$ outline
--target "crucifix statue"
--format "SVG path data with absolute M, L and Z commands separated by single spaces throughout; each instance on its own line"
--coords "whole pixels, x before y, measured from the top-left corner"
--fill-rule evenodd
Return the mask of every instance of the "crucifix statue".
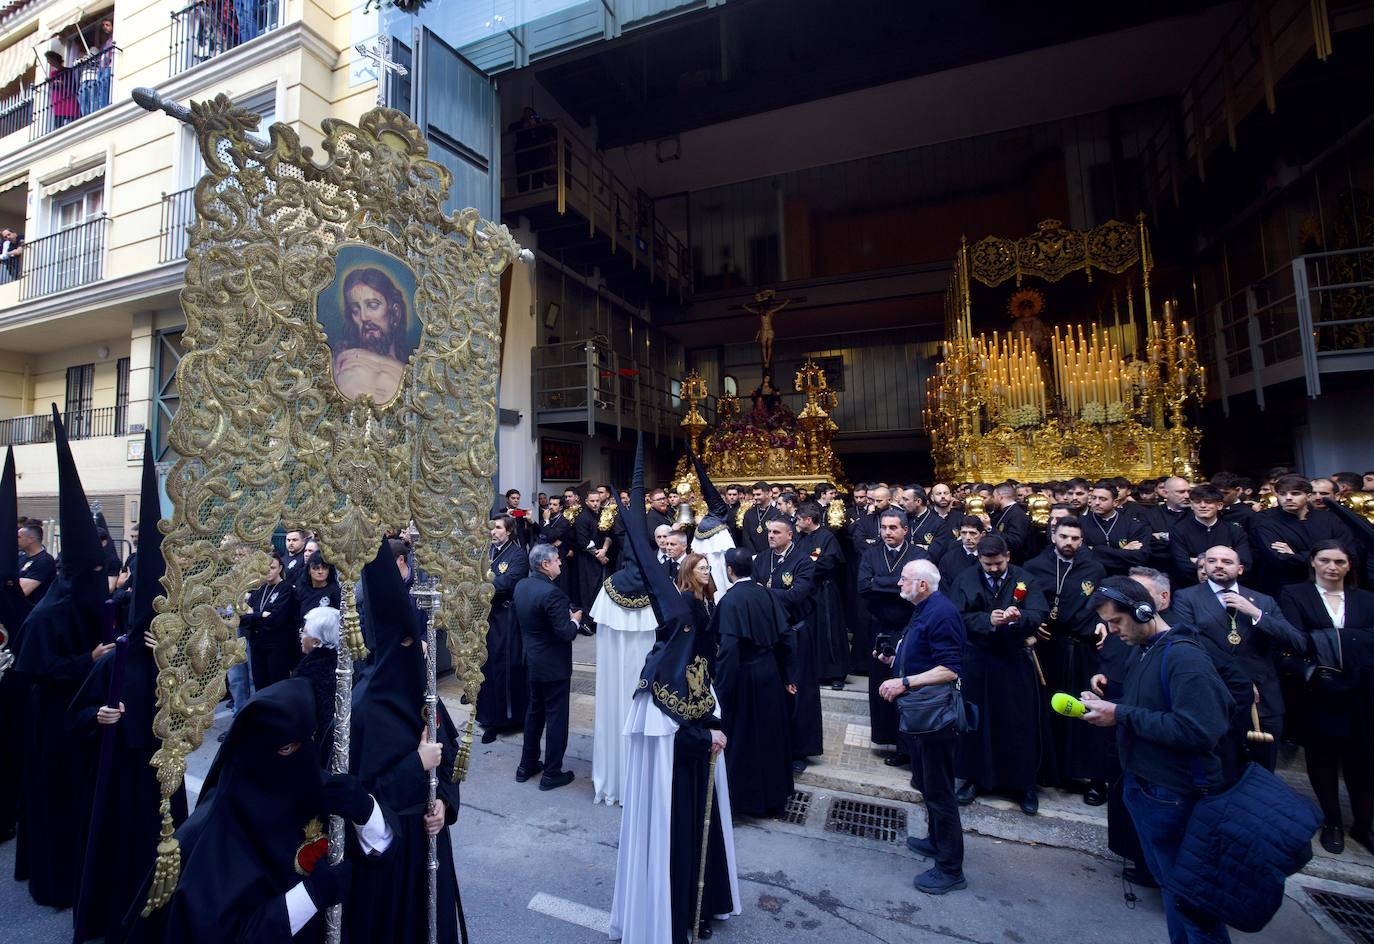
M 745 310 L 760 316 L 760 327 L 755 339 L 760 345 L 762 357 L 763 374 L 765 378 L 771 377 L 771 366 L 775 334 L 772 324 L 773 316 L 789 304 L 794 298 L 778 299 L 773 289 L 764 289 L 754 296 L 757 307 L 746 305 L 742 306 Z
M 373 44 L 369 46 L 362 43 L 355 44 L 354 48 L 359 55 L 371 60 L 377 72 L 377 105 L 386 108 L 386 93 L 389 74 L 394 73 L 399 76 L 405 76 L 409 71 L 407 67 L 391 57 L 389 34 L 384 30 L 379 32 Z

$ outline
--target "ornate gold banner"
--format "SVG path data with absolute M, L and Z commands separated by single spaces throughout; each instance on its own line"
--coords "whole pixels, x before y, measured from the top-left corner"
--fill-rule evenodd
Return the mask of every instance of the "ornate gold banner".
M 1136 227 L 1114 220 L 1083 232 L 1065 229 L 1060 220 L 1048 219 L 1040 223 L 1035 233 L 1016 240 L 988 235 L 969 250 L 971 276 L 988 287 L 996 287 L 1014 276 L 1018 287 L 1026 276 L 1057 282 L 1073 272 L 1085 271 L 1090 281 L 1093 268 L 1119 275 L 1140 262 L 1141 244 Z
M 381 107 L 366 113 L 358 125 L 326 119 L 321 165 L 287 125 L 272 125 L 268 141 L 251 134 L 259 118 L 220 96 L 189 109 L 207 171 L 196 188 L 184 292 L 185 354 L 176 372 L 181 406 L 170 424 L 170 443 L 178 457 L 165 483 L 174 508 L 163 549 L 168 566 L 156 619 L 160 748 L 154 759 L 165 798 L 174 792 L 223 695 L 226 669 L 245 658 L 236 630 L 246 591 L 265 576 L 269 541 L 279 524 L 317 531 L 323 556 L 337 567 L 344 592 L 344 628 L 350 650 L 362 654 L 351 590 L 385 531 L 415 526 L 418 565 L 438 580 L 444 597 L 435 623 L 446 628 L 459 683 L 471 703 L 480 689 L 490 585 L 486 578 L 486 523 L 494 474 L 501 273 L 520 251 L 505 228 L 480 219 L 476 210 L 443 213 L 452 175 L 428 156 L 422 132 L 402 113 Z M 175 845 L 166 819 L 155 894 L 175 885 Z M 153 103 L 183 118 L 181 108 Z

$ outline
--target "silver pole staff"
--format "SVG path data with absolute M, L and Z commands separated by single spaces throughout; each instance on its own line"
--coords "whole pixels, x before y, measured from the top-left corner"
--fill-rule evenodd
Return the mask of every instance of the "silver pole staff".
M 348 773 L 350 763 L 351 717 L 354 661 L 367 658 L 367 651 L 362 639 L 355 598 L 355 586 L 353 580 L 343 580 L 342 585 L 341 638 L 337 653 L 335 684 L 335 715 L 330 769 L 332 773 Z M 329 862 L 334 865 L 342 861 L 345 850 L 345 823 L 343 817 L 335 815 L 329 818 Z M 337 904 L 328 909 L 325 916 L 326 941 L 330 944 L 340 944 L 342 927 L 342 904 Z
M 440 596 L 436 580 L 427 575 L 415 581 L 412 593 L 418 605 L 426 613 L 427 641 L 425 649 L 426 673 L 425 707 L 426 711 L 426 730 L 430 742 L 437 741 L 437 674 L 436 661 L 437 643 L 434 627 L 434 615 L 439 606 Z M 427 898 L 428 944 L 437 944 L 437 876 L 438 872 L 437 835 L 429 835 L 428 839 L 426 864 L 428 889 Z M 438 767 L 429 771 L 427 812 L 433 814 L 437 799 Z

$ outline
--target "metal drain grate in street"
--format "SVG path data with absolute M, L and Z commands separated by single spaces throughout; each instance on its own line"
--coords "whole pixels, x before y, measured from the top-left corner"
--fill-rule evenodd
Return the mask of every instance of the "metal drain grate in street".
M 831 802 L 825 826 L 825 830 L 892 843 L 904 842 L 907 835 L 907 811 L 898 808 L 866 802 L 846 799 L 836 799 Z
M 790 796 L 782 813 L 774 818 L 786 823 L 798 825 L 805 825 L 812 799 L 812 794 L 804 791 L 797 791 Z
M 1374 944 L 1374 899 L 1361 898 L 1330 892 L 1313 890 L 1309 888 L 1307 894 L 1337 926 L 1359 944 Z

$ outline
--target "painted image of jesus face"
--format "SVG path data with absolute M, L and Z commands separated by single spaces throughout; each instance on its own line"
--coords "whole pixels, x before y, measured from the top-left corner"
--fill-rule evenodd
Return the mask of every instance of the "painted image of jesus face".
M 335 382 L 342 394 L 351 400 L 368 393 L 378 404 L 390 401 L 399 389 L 409 348 L 408 340 L 409 314 L 405 296 L 390 276 L 380 268 L 362 267 L 349 272 L 342 283 L 343 338 L 334 360 Z

